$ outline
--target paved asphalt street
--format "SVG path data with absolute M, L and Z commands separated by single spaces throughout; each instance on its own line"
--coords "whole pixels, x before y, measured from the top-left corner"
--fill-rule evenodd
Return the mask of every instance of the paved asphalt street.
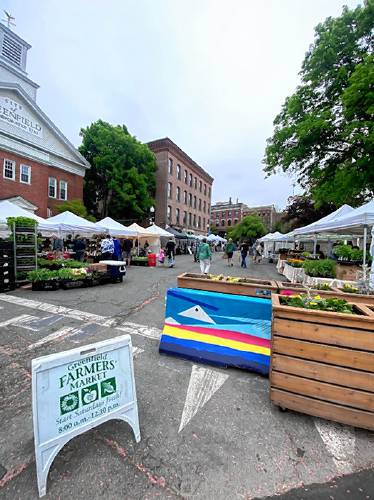
M 49 474 L 46 499 L 120 499 L 186 498 L 203 499 L 245 499 L 270 497 L 292 490 L 280 497 L 288 500 L 307 499 L 374 498 L 373 473 L 369 469 L 374 466 L 374 434 L 292 412 L 281 412 L 269 402 L 268 379 L 244 371 L 206 366 L 158 354 L 158 340 L 164 317 L 164 300 L 166 289 L 176 285 L 176 277 L 181 271 L 199 271 L 190 256 L 178 257 L 176 268 L 130 268 L 123 283 L 85 289 L 38 292 L 19 290 L 0 296 L 0 499 L 37 499 L 37 493 L 32 426 L 30 366 L 33 358 L 69 349 L 127 333 L 132 335 L 137 393 L 142 440 L 136 444 L 130 427 L 125 422 L 111 421 L 72 440 L 56 457 Z M 264 278 L 280 278 L 272 264 L 251 265 L 246 274 L 237 264 L 229 271 L 220 255 L 216 253 L 211 271 L 218 274 L 249 275 Z M 187 390 L 191 384 L 198 385 L 201 397 L 191 398 Z

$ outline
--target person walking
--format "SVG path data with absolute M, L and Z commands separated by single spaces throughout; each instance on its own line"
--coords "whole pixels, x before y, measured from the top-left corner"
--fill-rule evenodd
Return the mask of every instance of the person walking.
M 201 274 L 203 274 L 207 275 L 209 272 L 211 261 L 212 252 L 206 238 L 203 238 L 198 248 L 198 251 L 197 258 L 200 264 Z
M 243 242 L 240 247 L 241 261 L 241 267 L 243 268 L 247 268 L 247 266 L 246 259 L 248 254 L 249 248 L 249 246 L 247 242 Z
M 166 255 L 168 259 L 169 268 L 173 268 L 175 264 L 175 249 L 176 245 L 172 238 L 167 242 L 166 247 Z
M 230 238 L 225 248 L 225 253 L 227 257 L 228 262 L 228 266 L 233 266 L 232 260 L 234 251 L 235 249 L 235 245 L 233 242 L 232 238 Z
M 126 238 L 123 243 L 122 250 L 123 248 L 123 255 L 126 260 L 127 266 L 130 266 L 131 258 L 131 253 L 133 246 L 133 242 L 131 239 L 127 238 Z

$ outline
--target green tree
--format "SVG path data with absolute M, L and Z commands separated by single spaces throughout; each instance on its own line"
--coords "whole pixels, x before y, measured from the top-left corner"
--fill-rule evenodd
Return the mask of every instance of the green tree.
M 338 206 L 344 203 L 357 205 L 374 195 L 374 165 L 373 161 L 374 145 L 374 39 L 372 34 L 374 26 L 374 0 L 369 0 L 352 11 L 345 6 L 339 18 L 328 18 L 315 28 L 315 39 L 305 57 L 300 74 L 301 82 L 292 96 L 287 98 L 274 123 L 274 134 L 268 141 L 264 161 L 266 174 L 271 175 L 280 169 L 296 175 L 299 183 L 314 199 L 317 205 L 331 202 Z
M 228 229 L 227 233 L 229 237 L 236 241 L 239 241 L 245 239 L 254 240 L 262 236 L 266 233 L 266 229 L 261 219 L 256 215 L 248 215 L 242 219 L 239 223 L 229 229 Z
M 79 132 L 83 139 L 79 150 L 92 166 L 86 172 L 84 188 L 84 201 L 89 212 L 100 218 L 108 215 L 118 219 L 141 219 L 148 216 L 150 207 L 154 204 L 156 160 L 154 155 L 147 146 L 139 142 L 135 137 L 131 136 L 125 126 L 114 126 L 102 120 L 98 120 Z
M 81 217 L 91 221 L 94 222 L 96 221 L 96 218 L 90 215 L 88 215 L 87 209 L 84 205 L 81 200 L 77 199 L 73 200 L 70 200 L 63 203 L 55 207 L 56 212 L 61 213 L 66 212 L 64 211 L 69 211 Z
M 288 232 L 296 228 L 302 227 L 312 223 L 333 212 L 337 207 L 333 204 L 324 204 L 317 208 L 316 208 L 313 200 L 308 196 L 293 196 L 288 198 L 288 203 L 280 222 L 286 225 Z

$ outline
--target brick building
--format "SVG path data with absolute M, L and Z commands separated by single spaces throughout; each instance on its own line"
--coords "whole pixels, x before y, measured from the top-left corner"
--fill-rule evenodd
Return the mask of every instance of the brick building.
M 36 211 L 39 216 L 46 217 L 52 214 L 55 206 L 71 199 L 83 199 L 83 179 L 89 164 L 38 106 L 36 100 L 38 85 L 28 78 L 26 71 L 27 52 L 31 46 L 5 26 L 0 23 L 0 199 L 12 199 L 25 208 Z
M 171 226 L 181 230 L 190 230 L 197 234 L 206 234 L 209 224 L 213 178 L 174 143 L 168 138 L 156 140 L 148 143 L 148 147 L 152 150 L 156 157 L 157 164 L 156 181 L 156 194 L 155 223 L 162 227 Z
M 257 207 L 249 207 L 237 199 L 235 203 L 233 203 L 231 197 L 228 202 L 218 202 L 211 207 L 211 225 L 217 227 L 219 232 L 224 233 L 228 228 L 237 224 L 247 215 L 258 215 L 261 219 L 268 230 L 272 231 L 279 218 L 274 205 L 269 205 Z

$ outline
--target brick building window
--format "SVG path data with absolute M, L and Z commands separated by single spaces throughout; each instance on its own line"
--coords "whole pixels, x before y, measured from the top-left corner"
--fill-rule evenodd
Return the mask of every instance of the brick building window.
M 189 186 L 192 187 L 193 183 L 193 177 L 191 173 L 189 175 Z
M 168 182 L 168 198 L 172 198 L 172 183 Z
M 208 190 L 208 195 L 210 199 L 211 196 L 211 187 L 209 187 Z
M 203 210 L 205 214 L 206 212 L 206 201 L 204 201 L 203 204 Z
M 205 232 L 206 226 L 206 220 L 207 219 L 203 218 L 203 228 Z
M 204 184 L 204 195 L 208 194 L 207 193 L 207 186 L 208 185 Z
M 202 182 L 200 179 L 199 184 L 199 191 L 202 192 Z
M 184 170 L 184 181 L 186 185 L 188 182 L 188 174 L 187 170 Z
M 177 186 L 176 191 L 176 201 L 179 202 L 180 202 L 180 197 L 181 191 L 179 186 Z
M 197 205 L 197 197 L 195 196 L 194 195 L 193 204 L 194 209 L 196 209 Z
M 187 191 L 184 191 L 184 204 L 188 205 L 187 204 Z
M 192 195 L 190 192 L 188 196 L 189 196 L 189 206 L 192 207 Z
M 179 224 L 180 218 L 180 209 L 178 208 L 176 208 L 176 223 Z
M 201 226 L 201 216 L 199 216 L 198 219 L 198 227 L 200 230 Z
M 192 215 L 190 212 L 188 215 L 188 224 L 190 228 L 192 224 Z
M 238 219 L 235 219 L 234 222 L 235 226 L 238 222 Z
M 3 170 L 3 177 L 10 180 L 15 180 L 15 174 L 16 166 L 15 161 L 4 159 Z
M 31 167 L 26 165 L 21 164 L 20 167 L 20 182 L 22 183 L 31 184 Z
M 172 158 L 168 158 L 168 171 L 169 175 L 172 175 L 173 171 L 173 162 Z
M 196 214 L 194 214 L 193 217 L 193 227 L 196 227 Z
M 57 182 L 56 178 L 53 177 L 49 177 L 48 188 L 48 196 L 51 198 L 57 198 Z
M 202 208 L 202 201 L 199 197 L 199 201 L 198 208 L 200 212 Z
M 197 189 L 197 178 L 195 175 L 194 180 L 194 188 Z
M 168 206 L 167 209 L 167 217 L 169 224 L 171 221 L 172 210 L 171 206 Z
M 231 219 L 228 219 L 228 224 L 227 222 L 228 226 L 231 226 Z
M 177 179 L 180 180 L 181 178 L 181 167 L 178 163 L 177 165 Z
M 221 222 L 221 226 L 225 226 L 225 220 L 222 219 Z
M 185 210 L 183 213 L 183 224 L 186 225 L 187 223 L 187 213 Z
M 67 190 L 68 184 L 66 181 L 62 180 L 61 180 L 59 184 L 60 184 L 60 199 L 63 200 L 67 200 Z
M 220 223 L 219 219 L 216 219 L 216 225 L 217 227 L 221 224 Z

